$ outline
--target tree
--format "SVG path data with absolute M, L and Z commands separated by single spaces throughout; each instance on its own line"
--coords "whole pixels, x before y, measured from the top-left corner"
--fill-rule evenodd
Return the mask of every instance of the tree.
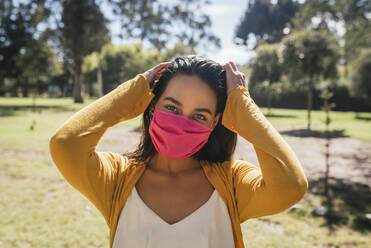
M 285 71 L 293 82 L 301 83 L 307 87 L 307 109 L 308 113 L 307 118 L 307 129 L 310 130 L 310 117 L 312 106 L 312 96 L 315 85 L 319 83 L 320 79 L 335 78 L 337 77 L 337 65 L 339 57 L 337 50 L 337 44 L 333 37 L 324 31 L 299 31 L 301 32 L 296 32 L 284 38 L 280 50 L 280 55 Z
M 326 149 L 325 155 L 326 159 L 326 169 L 324 179 L 324 195 L 326 196 L 328 205 L 329 203 L 331 208 L 331 198 L 329 194 L 329 185 L 330 165 L 329 161 L 330 155 L 330 148 L 331 140 L 332 136 L 330 130 L 329 131 L 332 120 L 330 117 L 330 112 L 332 108 L 336 106 L 336 104 L 332 102 L 330 104 L 329 99 L 335 94 L 327 89 L 323 89 L 320 96 L 324 101 L 324 105 L 320 108 L 325 111 L 326 117 L 325 121 L 324 122 L 326 126 L 325 132 L 326 144 L 325 143 Z
M 368 50 L 363 52 L 361 56 L 354 62 L 352 73 L 352 83 L 351 87 L 352 91 L 352 94 L 363 99 L 371 106 L 371 54 L 371 50 Z
M 273 3 L 269 0 L 255 0 L 253 1 L 248 1 L 248 5 L 239 25 L 237 26 L 234 39 L 236 44 L 248 45 L 248 43 L 252 41 L 250 34 L 254 37 L 257 42 L 261 40 L 270 43 L 275 43 L 280 41 L 289 31 L 291 25 L 290 23 L 292 18 L 298 10 L 300 6 L 298 2 L 290 0 L 277 1 L 277 3 Z
M 144 0 L 129 0 L 125 1 L 119 0 L 108 0 L 112 7 L 114 12 L 120 19 L 122 27 L 120 37 L 139 38 L 141 41 L 146 40 L 159 50 L 166 50 L 170 42 L 176 43 L 181 42 L 185 45 L 195 47 L 203 45 L 204 50 L 208 50 L 214 46 L 217 48 L 221 47 L 221 40 L 211 32 L 211 22 L 210 17 L 202 12 L 202 6 L 211 3 L 207 0 L 203 2 L 199 0 L 186 0 L 175 2 L 175 4 L 164 3 L 157 0 L 150 1 Z
M 98 76 L 99 66 L 99 61 L 100 63 L 101 74 L 103 85 L 103 94 L 107 93 L 116 87 L 119 83 L 127 80 L 135 76 L 138 72 L 143 71 L 161 62 L 166 61 L 177 55 L 188 54 L 194 54 L 195 52 L 192 47 L 186 46 L 183 44 L 178 43 L 171 49 L 169 48 L 162 52 L 154 48 L 146 50 L 143 49 L 143 42 L 133 43 L 134 44 L 116 46 L 112 44 L 107 44 L 102 48 L 101 53 L 94 53 L 84 58 L 83 69 L 84 81 L 89 87 L 91 95 L 95 94 L 93 88 L 93 83 L 100 81 Z M 98 85 L 98 95 L 101 86 Z
M 20 1 L 2 0 L 0 3 L 0 86 L 1 88 L 5 79 L 14 82 L 11 91 L 12 96 L 17 96 L 17 87 L 22 86 L 27 87 L 26 83 L 21 85 L 19 77 L 21 74 L 23 69 L 17 65 L 16 61 L 19 55 L 24 53 L 27 46 L 39 38 L 40 34 L 37 29 L 37 26 L 41 23 L 51 14 L 45 6 L 45 1 L 39 0 Z M 5 91 L 1 91 L 1 95 L 5 94 Z
M 83 58 L 95 51 L 99 51 L 103 45 L 107 43 L 110 40 L 109 33 L 107 26 L 107 22 L 95 0 L 76 1 L 72 0 L 62 0 L 62 8 L 61 19 L 56 21 L 58 27 L 55 32 L 60 51 L 62 51 L 64 62 L 74 79 L 74 102 L 83 103 L 81 72 L 82 68 Z
M 46 45 L 45 37 L 40 37 L 39 39 L 28 42 L 22 53 L 15 57 L 15 63 L 18 68 L 21 68 L 20 73 L 18 77 L 22 86 L 23 92 L 23 97 L 28 97 L 28 92 L 29 88 L 35 88 L 35 94 L 37 94 L 40 87 L 40 83 L 47 84 L 52 77 L 57 75 L 61 73 L 62 69 L 60 64 L 57 59 L 56 53 L 54 51 L 50 46 Z
M 207 49 L 214 45 L 220 48 L 220 39 L 215 36 L 210 32 L 211 24 L 210 18 L 202 13 L 200 9 L 200 0 L 192 0 L 182 1 L 176 4 L 172 5 L 168 3 L 159 3 L 159 1 L 135 0 L 122 1 L 120 0 L 103 0 L 99 3 L 104 3 L 112 9 L 115 18 L 121 22 L 121 29 L 120 38 L 138 38 L 142 41 L 148 41 L 155 47 L 160 50 L 166 50 L 173 38 L 186 44 L 190 44 L 195 47 L 205 41 Z M 75 97 L 75 101 L 82 102 L 81 89 L 81 70 L 82 58 L 93 52 L 100 52 L 100 48 L 107 42 L 106 27 L 106 23 L 110 21 L 103 16 L 94 0 L 83 1 L 59 0 L 62 4 L 62 18 L 55 20 L 59 27 L 59 34 L 58 39 L 63 52 L 64 57 L 70 71 L 74 75 Z M 58 7 L 53 7 L 56 11 L 55 16 L 58 16 Z M 103 65 L 99 63 L 101 69 Z M 101 75 L 98 70 L 97 75 Z
M 278 84 L 279 84 L 281 77 L 281 64 L 280 64 L 277 51 L 279 47 L 279 44 L 266 44 L 260 45 L 257 49 L 257 54 L 252 63 L 252 70 L 250 79 L 251 87 L 254 87 L 257 83 L 265 84 L 267 95 L 268 116 L 271 114 L 271 105 L 272 97 L 277 93 L 276 90 L 279 90 Z
M 323 29 L 330 31 L 334 36 L 338 37 L 340 42 L 343 43 L 341 49 L 346 71 L 345 72 L 348 77 L 348 71 L 347 64 L 358 57 L 359 52 L 364 48 L 367 48 L 371 46 L 371 20 L 369 13 L 371 12 L 371 1 L 357 0 L 339 0 L 335 1 L 331 0 L 312 0 L 310 1 L 306 1 L 305 3 L 296 14 L 293 19 L 293 23 L 296 29 L 324 30 Z M 341 28 L 335 28 L 341 26 Z

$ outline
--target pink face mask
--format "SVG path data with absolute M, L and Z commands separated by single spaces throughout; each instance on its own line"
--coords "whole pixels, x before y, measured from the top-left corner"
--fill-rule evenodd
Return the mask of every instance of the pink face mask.
M 197 121 L 186 116 L 173 113 L 165 110 L 155 109 L 153 115 L 149 128 L 149 132 L 153 143 L 157 151 L 164 156 L 173 159 L 182 159 L 191 156 L 203 147 L 207 143 L 209 136 L 213 129 Z

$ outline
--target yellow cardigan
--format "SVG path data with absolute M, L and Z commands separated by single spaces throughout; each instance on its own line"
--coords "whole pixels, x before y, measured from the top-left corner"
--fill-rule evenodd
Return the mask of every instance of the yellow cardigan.
M 110 247 L 112 247 L 115 232 L 120 212 L 124 206 L 129 194 L 145 169 L 146 164 L 130 163 L 127 157 L 117 153 L 109 152 L 99 152 L 95 150 L 99 141 L 108 128 L 120 122 L 131 119 L 141 114 L 149 104 L 154 95 L 150 90 L 148 82 L 143 74 L 137 74 L 134 78 L 122 83 L 109 93 L 91 103 L 73 115 L 59 127 L 49 141 L 50 154 L 57 168 L 68 182 L 92 202 L 104 217 L 110 231 Z M 230 92 L 222 118 L 222 124 L 229 129 L 252 143 L 259 162 L 260 168 L 247 161 L 235 159 L 221 163 L 212 163 L 208 161 L 201 161 L 202 167 L 208 179 L 226 203 L 231 220 L 236 248 L 243 248 L 244 244 L 240 224 L 249 219 L 278 213 L 287 209 L 302 199 L 308 188 L 308 182 L 300 163 L 293 151 L 275 128 L 268 121 L 250 96 L 248 91 L 245 87 L 239 86 Z

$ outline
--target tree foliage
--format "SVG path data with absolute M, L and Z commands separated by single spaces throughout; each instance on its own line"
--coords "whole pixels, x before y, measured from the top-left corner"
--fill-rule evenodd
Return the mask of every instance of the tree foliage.
M 19 84 L 17 81 L 19 80 L 19 76 L 22 74 L 23 68 L 18 65 L 20 55 L 25 54 L 30 47 L 30 43 L 36 42 L 36 40 L 40 37 L 40 33 L 38 32 L 37 27 L 50 13 L 46 7 L 45 9 L 45 1 L 40 0 L 38 1 L 20 1 L 2 0 L 0 3 L 0 87 L 2 87 L 5 77 L 16 82 L 11 89 L 12 94 L 16 96 L 16 88 Z M 5 95 L 5 89 L 0 90 L 0 94 Z M 24 81 L 23 85 L 27 86 Z
M 298 11 L 293 20 L 294 25 L 296 29 L 319 30 L 324 29 L 330 31 L 335 36 L 340 38 L 344 42 L 343 51 L 343 57 L 346 63 L 356 58 L 363 48 L 367 48 L 371 46 L 371 21 L 370 17 L 371 9 L 371 1 L 357 0 L 338 0 L 334 1 L 330 0 L 314 0 L 310 1 L 306 1 L 302 8 Z
M 95 51 L 99 51 L 103 45 L 110 40 L 109 33 L 107 26 L 107 21 L 101 11 L 95 0 L 76 1 L 72 0 L 62 0 L 62 7 L 61 20 L 57 22 L 58 26 L 55 33 L 63 55 L 64 62 L 72 75 L 74 76 L 74 102 L 83 102 L 81 79 L 81 68 L 84 57 Z
M 40 88 L 42 84 L 47 84 L 52 77 L 62 73 L 62 68 L 60 63 L 58 62 L 56 53 L 51 47 L 47 45 L 45 41 L 45 37 L 40 37 L 39 39 L 28 42 L 22 53 L 19 54 L 15 59 L 15 63 L 17 67 L 22 69 L 18 77 L 20 79 L 20 83 L 23 87 L 23 94 L 25 97 L 28 96 L 28 88 Z
M 282 84 L 280 83 L 282 72 L 281 64 L 279 60 L 278 53 L 279 44 L 265 44 L 260 46 L 256 49 L 257 54 L 253 61 L 251 65 L 252 69 L 250 80 L 251 87 L 257 86 L 257 85 L 265 89 L 268 109 L 268 115 L 272 114 L 271 113 L 271 104 L 273 97 L 277 97 L 280 93 Z
M 271 84 L 275 82 L 279 82 L 281 77 L 281 70 L 282 70 L 278 55 L 279 44 L 263 44 L 265 45 L 260 45 L 257 49 L 256 53 L 256 57 L 252 60 L 251 65 L 252 71 L 250 79 L 251 87 L 253 87 L 260 82 L 267 81 Z
M 337 66 L 339 58 L 338 47 L 335 39 L 330 35 L 325 32 L 317 31 L 299 31 L 301 32 L 296 32 L 284 38 L 281 45 L 280 52 L 280 56 L 283 62 L 285 72 L 289 75 L 292 81 L 299 81 L 306 78 L 321 77 L 324 79 L 337 77 Z
M 335 78 L 337 77 L 337 67 L 339 56 L 337 52 L 337 44 L 331 35 L 323 31 L 301 31 L 292 34 L 284 39 L 282 42 L 282 46 L 280 49 L 280 56 L 286 73 L 293 82 L 298 82 L 302 83 L 306 86 L 308 94 L 307 101 L 308 118 L 307 121 L 307 129 L 310 130 L 310 115 L 312 107 L 312 95 L 315 85 L 319 83 L 320 79 Z
M 290 21 L 298 10 L 300 5 L 297 1 L 287 0 L 277 1 L 277 3 L 273 3 L 269 0 L 256 0 L 252 1 L 248 1 L 248 5 L 243 17 L 242 16 L 241 21 L 237 27 L 235 35 L 236 43 L 246 45 L 250 40 L 250 34 L 258 41 L 263 40 L 269 43 L 279 42 L 285 35 L 284 28 L 286 27 L 290 28 Z
M 141 40 L 147 40 L 155 47 L 160 50 L 166 50 L 170 42 L 176 43 L 181 42 L 185 45 L 194 47 L 203 46 L 204 50 L 208 50 L 212 47 L 221 48 L 221 43 L 220 38 L 213 34 L 211 30 L 211 20 L 209 16 L 202 12 L 202 6 L 210 4 L 210 1 L 191 0 L 173 1 L 172 3 L 155 0 L 151 1 L 141 0 L 129 0 L 125 1 L 119 0 L 107 0 L 113 7 L 114 13 L 120 18 L 122 30 L 121 37 L 139 38 Z
M 173 57 L 177 55 L 188 54 L 194 54 L 194 50 L 193 47 L 178 43 L 174 48 L 165 50 L 161 52 L 155 48 L 144 50 L 143 47 L 143 42 L 133 43 L 134 44 L 116 46 L 111 43 L 104 46 L 102 49 L 100 54 L 94 53 L 86 57 L 85 57 L 83 65 L 84 81 L 90 88 L 92 84 L 97 82 L 97 74 L 99 59 L 101 62 L 101 66 L 103 86 L 103 93 L 105 94 L 112 90 L 119 84 L 135 76 L 140 71 L 144 71 L 152 67 L 161 62 L 170 60 Z M 96 94 L 92 89 L 92 95 Z
M 352 92 L 354 95 L 359 97 L 363 99 L 371 106 L 371 54 L 371 50 L 366 50 L 354 63 L 352 73 Z

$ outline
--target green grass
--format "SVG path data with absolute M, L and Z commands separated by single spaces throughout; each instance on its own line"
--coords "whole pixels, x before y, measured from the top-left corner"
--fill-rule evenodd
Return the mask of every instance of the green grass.
M 32 112 L 32 98 L 0 98 L 0 152 L 1 156 L 0 167 L 0 247 L 108 247 L 109 241 L 109 233 L 108 228 L 103 218 L 95 207 L 85 198 L 67 183 L 53 164 L 48 151 L 48 140 L 55 130 L 74 113 L 94 99 L 89 99 L 83 104 L 74 104 L 72 99 L 37 99 L 37 112 Z M 326 225 L 326 219 L 322 217 L 313 217 L 310 213 L 312 209 L 312 199 L 318 196 L 309 191 L 300 203 L 304 206 L 299 210 L 288 210 L 276 215 L 249 220 L 242 225 L 246 248 L 259 247 L 287 248 L 296 247 L 357 247 L 362 248 L 371 247 L 371 235 L 369 231 L 357 230 L 351 226 L 351 222 L 339 225 L 331 233 Z M 333 126 L 339 129 L 344 129 L 345 134 L 367 141 L 371 141 L 371 136 L 369 121 L 371 117 L 371 113 L 361 113 L 362 119 L 356 119 L 354 113 L 340 112 L 332 112 L 331 116 L 334 120 Z M 267 117 L 275 127 L 281 126 L 306 127 L 306 110 L 273 109 L 274 117 Z M 313 123 L 312 127 L 319 130 L 324 127 L 320 120 L 325 118 L 321 111 L 312 111 Z M 124 125 L 135 126 L 139 125 L 141 115 L 134 119 L 120 123 L 113 128 Z M 29 130 L 35 120 L 34 129 Z
M 302 248 L 321 247 L 350 247 L 365 248 L 369 247 L 371 243 L 369 234 L 362 233 L 354 231 L 348 227 L 338 227 L 332 234 L 327 227 L 323 227 L 325 220 L 322 218 L 318 218 L 298 216 L 290 210 L 287 210 L 276 215 L 261 217 L 261 218 L 249 220 L 241 225 L 242 231 L 244 235 L 245 245 L 247 248 L 260 247 L 272 247 L 287 248 L 298 247 Z
M 107 247 L 108 234 L 108 230 L 103 218 L 95 207 L 86 199 L 69 185 L 60 175 L 58 171 L 54 168 L 50 161 L 39 161 L 35 162 L 31 161 L 20 160 L 16 158 L 3 158 L 0 164 L 0 187 L 1 191 L 0 202 L 0 247 Z
M 0 98 L 0 133 L 1 141 L 0 145 L 8 149 L 12 149 L 20 151 L 32 150 L 38 152 L 46 151 L 48 148 L 48 143 L 46 142 L 56 130 L 64 122 L 76 112 L 93 101 L 89 99 L 83 104 L 77 104 L 73 103 L 72 99 L 37 99 L 37 107 L 35 112 L 33 112 L 31 107 L 25 103 L 32 103 L 32 99 L 20 99 L 19 102 L 15 99 L 7 98 L 4 99 Z M 115 125 L 114 127 L 119 127 L 124 125 L 129 126 L 139 126 L 141 114 L 138 117 Z
M 343 135 L 359 139 L 366 142 L 371 142 L 371 113 L 365 112 L 359 112 L 357 117 L 355 112 L 334 111 L 330 111 L 330 117 L 331 119 L 330 130 L 335 130 Z M 306 128 L 307 124 L 307 110 L 283 109 L 272 109 L 273 116 L 267 116 L 267 108 L 260 108 L 272 125 L 276 127 L 285 126 L 294 128 L 299 127 Z M 326 118 L 325 112 L 318 110 L 311 110 L 311 130 L 324 131 L 326 127 L 324 122 Z
M 37 161 L 24 161 L 17 158 L 5 157 L 0 163 L 0 247 L 108 247 L 109 233 L 103 218 L 94 206 L 64 180 L 48 159 Z M 260 247 L 275 247 L 279 248 L 306 247 L 325 245 L 337 247 L 354 247 L 365 248 L 371 246 L 370 233 L 364 233 L 353 230 L 347 226 L 340 226 L 330 235 L 329 230 L 324 226 L 325 218 L 314 218 L 309 215 L 310 207 L 305 207 L 299 212 L 288 210 L 276 215 L 249 220 L 242 225 L 245 243 L 247 248 Z M 300 203 L 307 206 L 306 198 Z
M 0 98 L 0 115 L 2 124 L 0 131 L 1 136 L 6 135 L 5 140 L 8 142 L 9 135 L 5 133 L 15 133 L 28 135 L 28 130 L 34 120 L 39 127 L 37 133 L 40 129 L 47 135 L 58 127 L 64 120 L 83 107 L 95 100 L 91 98 L 87 98 L 84 104 L 74 104 L 72 98 L 37 98 L 36 103 L 36 112 L 32 112 L 32 98 L 7 98 Z M 362 112 L 358 114 L 358 118 L 354 112 L 349 112 L 331 111 L 330 116 L 332 120 L 330 127 L 331 130 L 336 130 L 339 134 L 359 139 L 366 142 L 371 142 L 371 113 Z M 261 107 L 261 109 L 273 126 L 278 127 L 282 126 L 296 128 L 306 128 L 307 122 L 307 110 L 283 109 L 272 109 L 273 116 L 266 115 L 268 109 Z M 317 110 L 311 110 L 311 129 L 315 131 L 324 131 L 325 127 L 324 121 L 325 119 L 325 112 Z M 124 125 L 135 126 L 139 125 L 141 115 L 124 123 L 120 123 L 116 126 Z M 26 138 L 33 139 L 32 135 Z

